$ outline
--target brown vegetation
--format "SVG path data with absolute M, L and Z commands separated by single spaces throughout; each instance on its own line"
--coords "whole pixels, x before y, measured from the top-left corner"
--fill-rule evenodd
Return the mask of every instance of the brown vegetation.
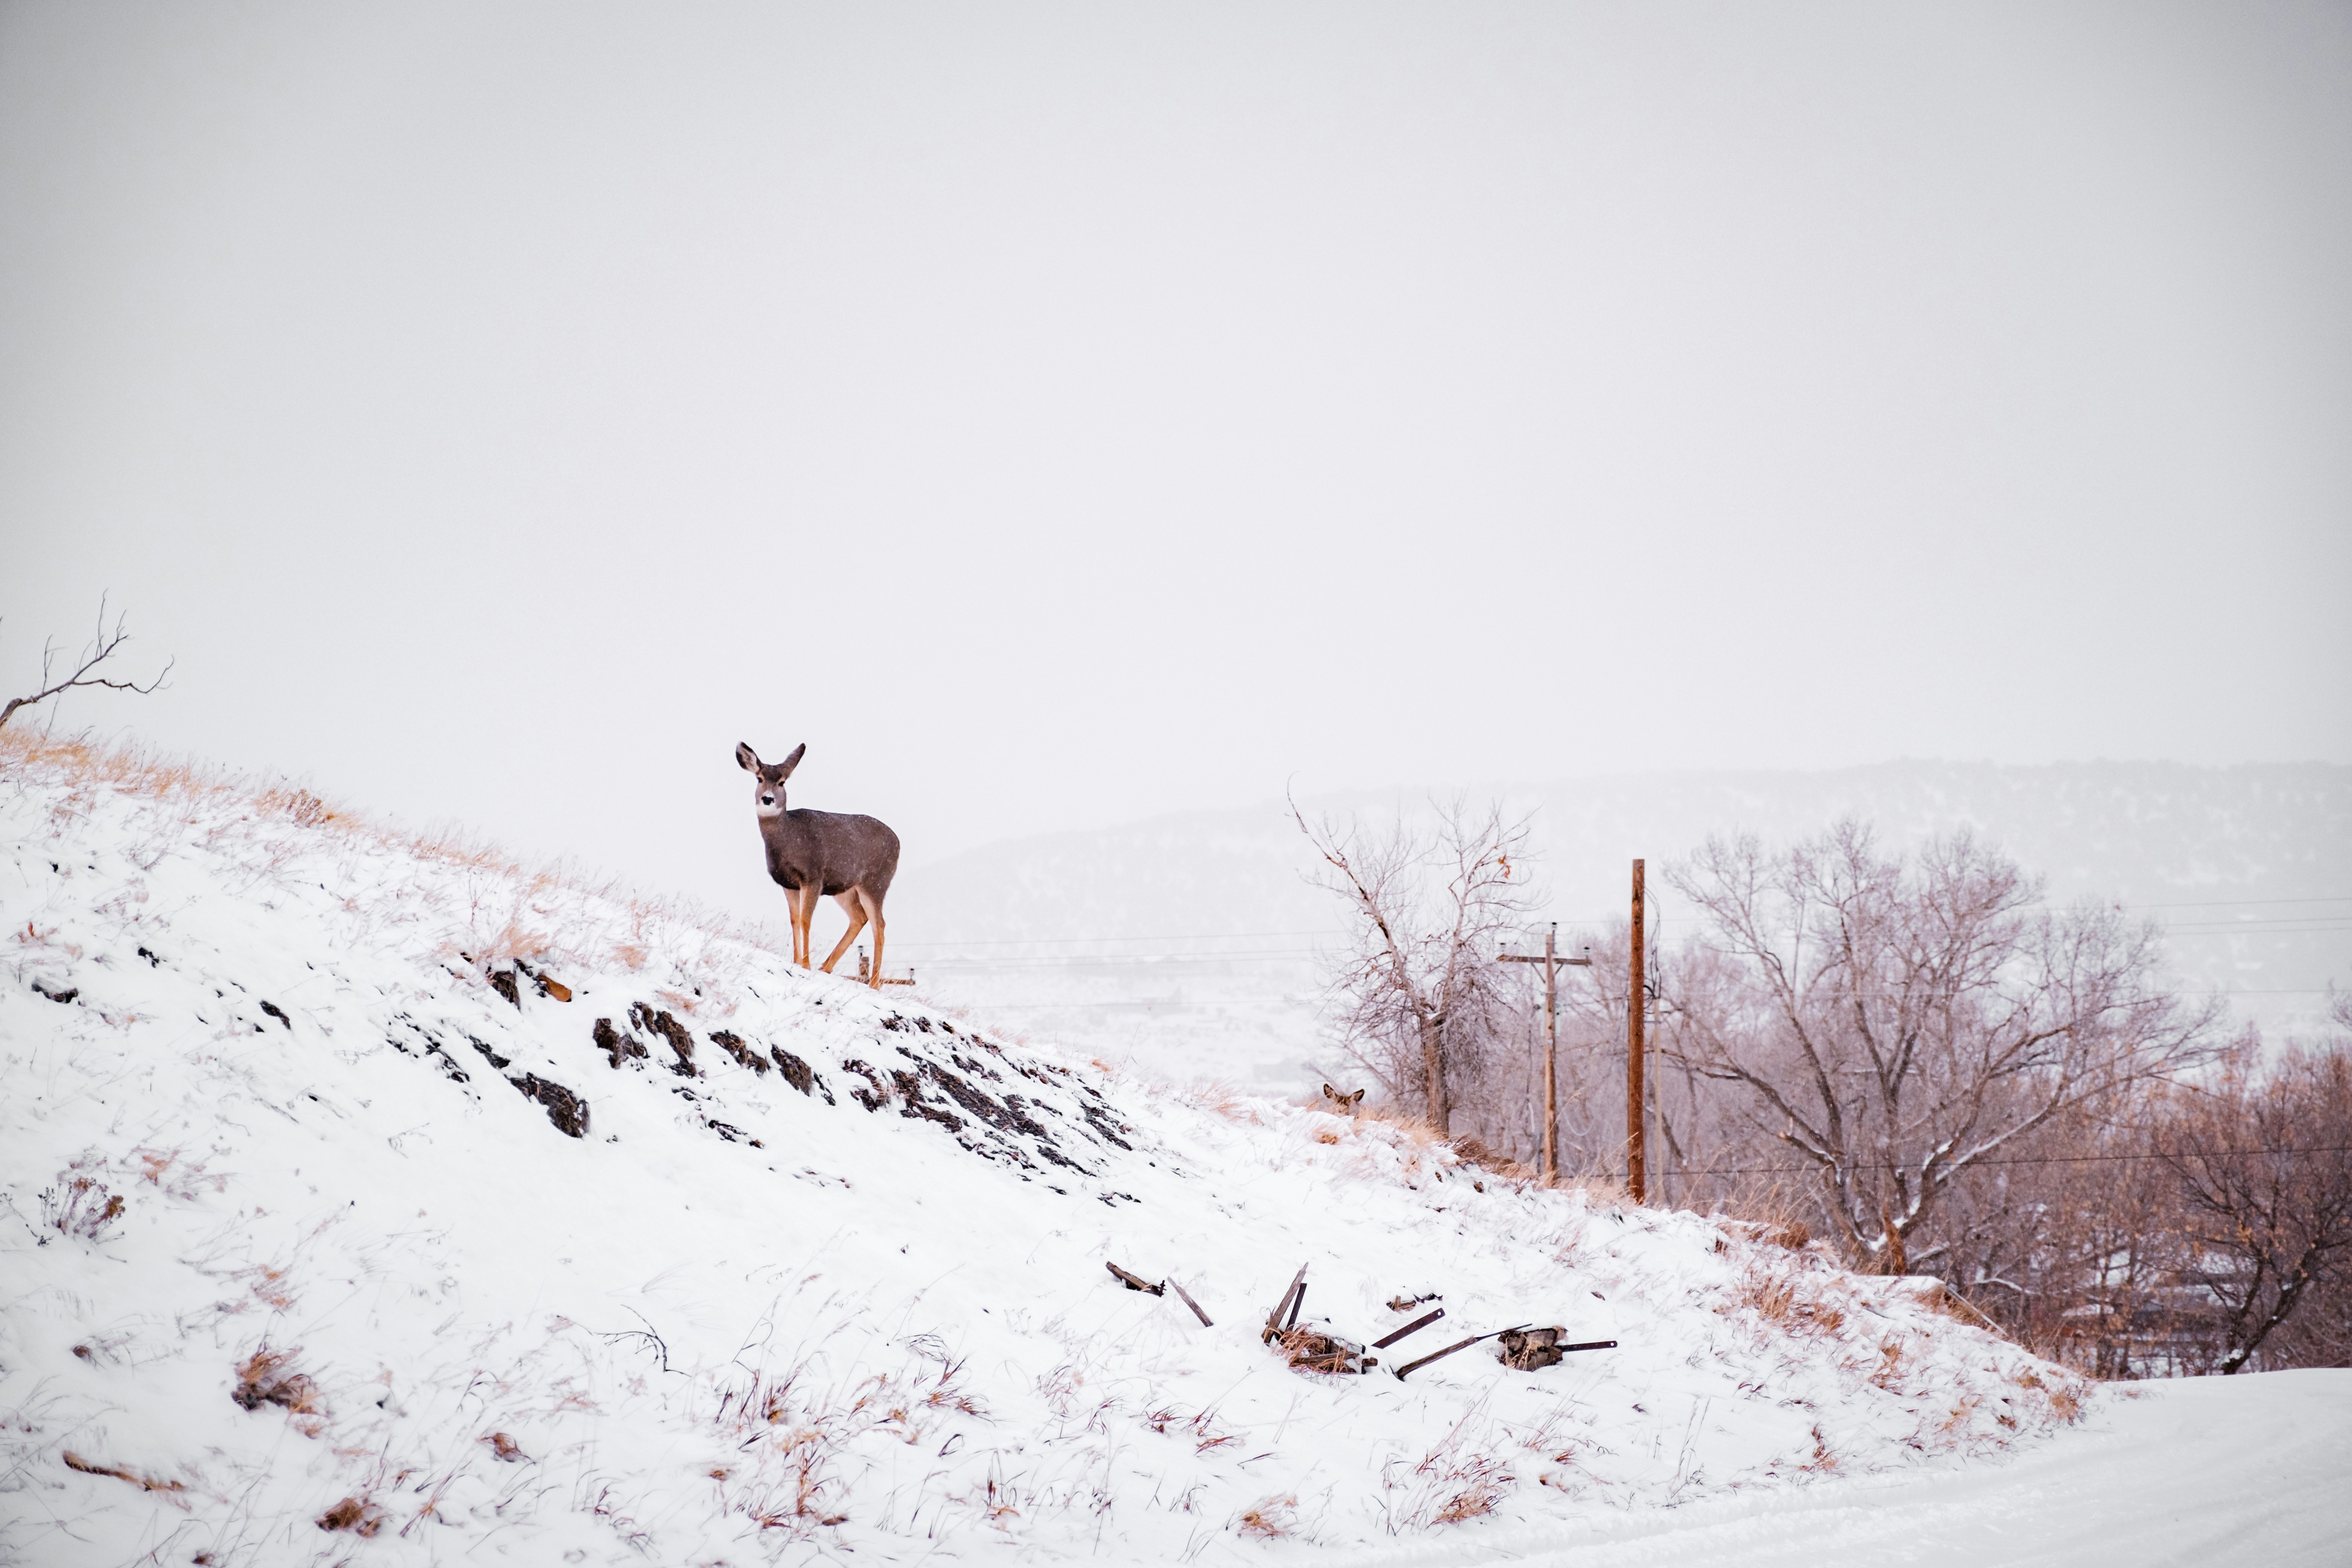
M 2185 1002 L 2160 966 L 2159 932 L 2099 908 L 2044 909 L 2039 884 L 1997 851 L 1963 835 L 1929 842 L 1909 857 L 1883 852 L 1864 826 L 1853 823 L 1778 852 L 1749 841 L 1719 842 L 1658 879 L 1683 942 L 1650 952 L 1649 1200 L 1717 1215 L 1728 1237 L 1827 1257 L 1864 1271 L 1934 1278 L 1919 1300 L 2103 1378 L 2348 1363 L 2352 1348 L 2352 998 L 2339 999 L 2325 1037 L 2285 1043 L 2224 1035 L 2211 1008 Z M 1448 1128 L 1463 1158 L 1517 1179 L 1541 1144 L 1541 1025 L 1538 988 L 1489 963 L 1475 1045 L 1449 1026 L 1444 1062 Z M 1559 1062 L 1561 1163 L 1595 1204 L 1622 1203 L 1628 934 L 1621 921 L 1562 990 Z M 1433 1142 L 1416 1034 L 1394 1029 L 1353 1037 L 1386 1096 L 1360 1112 Z M 1367 972 L 1359 964 L 1339 976 L 1343 1012 Z

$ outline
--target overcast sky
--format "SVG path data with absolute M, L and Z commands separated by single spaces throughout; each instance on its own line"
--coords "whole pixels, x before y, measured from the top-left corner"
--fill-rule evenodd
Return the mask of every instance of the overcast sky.
M 111 5 L 0 4 L 0 686 L 26 687 L 45 633 L 79 641 L 102 590 L 131 613 L 138 660 L 179 658 L 167 693 L 75 702 L 62 718 L 310 780 L 330 795 L 718 895 L 760 885 L 739 738 L 773 757 L 808 742 L 794 803 L 883 815 L 919 861 L 996 837 L 1329 787 L 1706 766 L 1823 766 L 1900 757 L 2352 761 L 2352 5 Z

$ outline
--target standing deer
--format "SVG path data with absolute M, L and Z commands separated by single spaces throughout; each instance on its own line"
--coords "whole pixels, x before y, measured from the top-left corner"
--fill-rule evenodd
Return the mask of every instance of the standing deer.
M 798 746 L 779 764 L 763 764 L 751 746 L 742 742 L 734 752 L 740 766 L 755 776 L 755 804 L 770 875 L 788 894 L 794 944 L 793 962 L 808 968 L 813 953 L 811 926 L 819 897 L 833 896 L 849 917 L 849 928 L 821 968 L 829 974 L 870 919 L 875 949 L 870 984 L 879 989 L 885 928 L 883 903 L 898 865 L 900 840 L 886 824 L 867 816 L 786 808 L 785 782 L 805 753 L 805 743 Z

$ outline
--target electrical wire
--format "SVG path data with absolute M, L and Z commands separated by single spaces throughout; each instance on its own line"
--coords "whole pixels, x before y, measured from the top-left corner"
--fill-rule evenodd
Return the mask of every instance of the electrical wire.
M 2152 1152 L 2115 1154 L 2088 1154 L 1992 1158 L 1968 1161 L 1967 1167 L 2067 1164 L 2152 1160 L 2168 1157 L 2198 1160 L 2275 1155 L 2304 1155 L 2352 1153 L 2352 1146 L 2322 1146 L 2308 1148 L 2282 1147 L 2201 1152 L 2174 1152 L 2168 1156 Z M 1792 1174 L 1818 1175 L 1829 1168 L 1817 1163 L 1804 1166 L 1667 1167 L 1651 1173 L 1665 1175 Z M 1909 1170 L 1914 1168 L 1886 1161 L 1847 1165 L 1848 1170 L 1858 1172 Z

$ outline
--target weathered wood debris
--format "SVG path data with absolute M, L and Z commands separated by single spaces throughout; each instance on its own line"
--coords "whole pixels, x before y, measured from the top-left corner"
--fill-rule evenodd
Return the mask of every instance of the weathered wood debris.
M 1172 1279 L 1155 1284 L 1114 1263 L 1106 1260 L 1107 1270 L 1128 1289 L 1156 1296 L 1161 1296 L 1165 1290 L 1171 1289 L 1205 1327 L 1213 1325 L 1213 1320 L 1183 1287 Z
M 1261 1331 L 1261 1342 L 1276 1348 L 1290 1368 L 1328 1374 L 1360 1374 L 1381 1363 L 1362 1344 L 1337 1332 L 1328 1324 L 1300 1323 L 1308 1267 L 1303 1263 L 1266 1317 Z M 1413 1372 L 1490 1339 L 1500 1341 L 1500 1362 L 1515 1370 L 1533 1371 L 1557 1364 L 1569 1353 L 1617 1347 L 1616 1340 L 1564 1343 L 1565 1330 L 1557 1326 L 1537 1328 L 1522 1324 L 1469 1337 L 1391 1369 L 1401 1381 Z M 1204 1326 L 1213 1326 L 1209 1316 L 1181 1284 L 1170 1279 L 1155 1283 L 1108 1260 L 1105 1268 L 1127 1289 L 1160 1297 L 1171 1289 Z M 1446 1317 L 1442 1306 L 1422 1315 L 1370 1344 L 1369 1350 L 1383 1350 Z M 1387 1304 L 1398 1311 L 1443 1298 L 1433 1293 L 1410 1297 L 1400 1294 Z
M 1615 1340 L 1563 1343 L 1565 1330 L 1559 1327 L 1506 1330 L 1498 1337 L 1500 1348 L 1499 1359 L 1505 1365 L 1522 1371 L 1539 1370 L 1558 1363 L 1570 1352 L 1617 1347 Z

